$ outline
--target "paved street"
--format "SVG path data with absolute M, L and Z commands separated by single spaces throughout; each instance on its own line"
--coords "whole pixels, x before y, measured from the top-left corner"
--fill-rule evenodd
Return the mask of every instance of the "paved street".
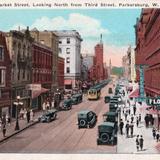
M 96 140 L 97 138 L 97 125 L 103 121 L 102 114 L 108 110 L 108 104 L 104 104 L 104 97 L 108 92 L 108 86 L 102 89 L 101 99 L 97 101 L 88 101 L 85 97 L 82 103 L 77 105 L 73 106 L 72 110 L 68 111 L 63 111 L 58 113 L 58 119 L 50 123 L 40 123 L 33 126 L 17 135 L 0 145 L 0 153 L 5 152 L 10 153 L 8 152 L 21 153 L 116 153 L 116 146 L 109 146 L 107 145 L 97 146 Z M 77 112 L 82 109 L 87 109 L 87 108 L 92 110 L 96 112 L 98 116 L 98 121 L 95 127 L 91 129 L 78 129 L 77 122 Z

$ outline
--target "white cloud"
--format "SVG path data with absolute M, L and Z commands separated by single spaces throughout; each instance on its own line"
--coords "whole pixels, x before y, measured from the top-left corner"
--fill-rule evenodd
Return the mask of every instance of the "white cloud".
M 76 13 L 73 13 L 69 15 L 68 19 L 63 19 L 65 18 L 58 16 L 60 17 L 56 17 L 52 19 L 51 19 L 47 17 L 42 17 L 36 20 L 35 21 L 31 26 L 31 28 L 32 28 L 36 27 L 38 30 L 65 30 L 69 29 L 76 30 L 81 34 L 82 38 L 88 38 L 99 37 L 99 36 L 101 33 L 105 35 L 105 34 L 109 34 L 109 31 L 105 28 L 103 28 L 100 21 L 91 17 Z

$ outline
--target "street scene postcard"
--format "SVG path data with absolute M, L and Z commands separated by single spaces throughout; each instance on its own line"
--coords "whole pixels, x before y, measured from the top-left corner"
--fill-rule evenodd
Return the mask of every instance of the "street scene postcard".
M 25 155 L 29 153 L 36 154 L 51 154 L 85 154 L 110 155 L 110 160 L 113 155 L 119 155 L 118 159 L 124 159 L 120 155 L 124 154 L 143 156 L 150 154 L 158 155 L 160 152 L 160 1 L 138 0 L 132 2 L 128 0 L 122 1 L 114 0 L 86 1 L 82 0 L 46 1 L 42 0 L 32 1 L 5 1 L 0 1 L 0 116 L 0 151 L 1 155 L 6 155 L 9 153 Z

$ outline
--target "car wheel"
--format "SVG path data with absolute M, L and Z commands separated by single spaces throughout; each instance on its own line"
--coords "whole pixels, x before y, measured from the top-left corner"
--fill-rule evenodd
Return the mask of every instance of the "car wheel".
M 102 132 L 101 137 L 102 142 L 108 142 L 109 140 L 109 135 L 107 133 L 103 133 Z
M 80 120 L 79 124 L 80 122 L 80 126 L 84 127 L 86 125 L 86 121 L 84 120 Z

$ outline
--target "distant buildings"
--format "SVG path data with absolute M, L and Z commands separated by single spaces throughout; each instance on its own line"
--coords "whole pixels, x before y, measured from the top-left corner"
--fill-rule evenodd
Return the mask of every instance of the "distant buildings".
M 135 25 L 136 39 L 136 47 L 135 51 L 136 57 L 136 65 L 143 64 L 149 65 L 147 66 L 149 67 L 145 69 L 145 90 L 147 95 L 154 96 L 159 96 L 160 94 L 160 68 L 160 20 L 160 9 L 143 9 L 141 13 L 141 15 L 139 19 L 137 19 L 137 24 Z M 137 79 L 139 82 L 139 72 L 137 69 Z
M 55 33 L 59 38 L 59 55 L 65 59 L 64 76 L 64 81 L 65 89 L 72 89 L 76 87 L 80 88 L 81 72 L 81 45 L 82 39 L 80 35 L 77 31 L 73 30 L 71 31 L 67 31 L 63 30 L 65 31 L 55 31 Z

